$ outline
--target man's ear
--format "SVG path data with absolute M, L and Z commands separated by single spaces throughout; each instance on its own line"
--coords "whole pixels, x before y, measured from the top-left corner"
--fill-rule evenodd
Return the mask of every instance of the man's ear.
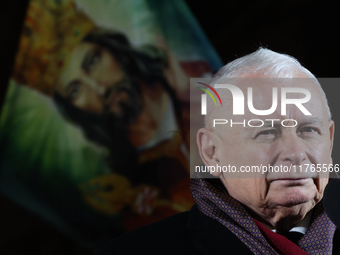
M 212 132 L 205 128 L 202 128 L 198 130 L 197 135 L 197 143 L 199 151 L 200 156 L 202 160 L 206 166 L 214 166 L 220 162 L 218 157 L 217 154 L 217 149 L 216 145 L 217 141 L 218 140 L 216 135 Z M 221 172 L 217 171 L 210 173 L 216 177 L 221 176 Z

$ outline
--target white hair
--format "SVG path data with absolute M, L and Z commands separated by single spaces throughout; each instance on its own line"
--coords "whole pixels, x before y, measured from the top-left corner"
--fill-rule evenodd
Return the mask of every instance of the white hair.
M 215 74 L 210 83 L 212 87 L 220 81 L 232 80 L 240 78 L 254 74 L 254 75 L 259 74 L 275 78 L 294 78 L 299 73 L 305 74 L 306 76 L 315 80 L 315 83 L 319 89 L 326 105 L 327 110 L 329 119 L 331 118 L 331 114 L 327 99 L 325 94 L 321 86 L 314 75 L 308 70 L 299 63 L 298 60 L 293 57 L 286 54 L 281 54 L 262 47 L 256 51 L 250 54 L 237 59 L 231 62 L 224 66 Z

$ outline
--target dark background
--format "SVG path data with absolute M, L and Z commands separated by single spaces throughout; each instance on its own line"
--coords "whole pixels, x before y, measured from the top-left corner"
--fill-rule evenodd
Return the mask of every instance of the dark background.
M 318 77 L 340 77 L 340 37 L 340 11 L 336 1 L 305 1 L 301 0 L 269 1 L 213 1 L 185 0 L 191 10 L 224 63 L 254 51 L 262 46 L 281 53 L 286 53 L 295 57 L 308 69 Z M 83 249 L 46 224 L 39 218 L 0 196 L 0 228 L 3 236 L 0 241 L 0 254 L 93 254 Z M 28 0 L 0 0 L 0 24 L 1 28 L 0 53 L 0 106 L 2 105 L 13 63 L 22 23 L 27 5 Z M 340 88 L 334 88 L 335 83 L 332 88 L 328 87 L 325 88 L 335 120 L 340 119 L 338 112 Z M 336 161 L 340 145 L 340 140 L 337 139 L 333 157 Z

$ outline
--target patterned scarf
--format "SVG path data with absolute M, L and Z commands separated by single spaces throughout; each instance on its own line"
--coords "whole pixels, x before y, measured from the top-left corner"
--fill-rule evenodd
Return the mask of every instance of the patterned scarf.
M 215 219 L 226 227 L 234 234 L 255 254 L 261 255 L 264 254 L 277 254 L 267 241 L 249 214 L 241 204 L 230 196 L 220 182 L 210 179 L 196 178 L 198 179 L 191 179 L 190 186 L 192 195 L 200 211 L 211 218 Z M 307 253 L 312 255 L 321 254 L 332 254 L 332 245 L 334 233 L 336 228 L 324 211 L 322 203 L 318 203 L 314 208 L 312 215 L 312 222 L 307 232 L 299 241 L 299 247 Z

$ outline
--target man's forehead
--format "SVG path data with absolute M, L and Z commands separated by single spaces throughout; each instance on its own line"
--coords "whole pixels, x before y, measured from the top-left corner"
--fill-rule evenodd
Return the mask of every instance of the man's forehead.
M 66 83 L 80 72 L 81 64 L 86 54 L 89 50 L 93 48 L 92 44 L 86 43 L 81 43 L 74 48 L 69 57 L 69 60 L 66 67 L 63 71 L 60 78 L 61 82 Z
M 90 43 L 84 42 L 82 42 L 73 49 L 67 61 L 59 78 L 59 80 L 57 88 L 61 94 L 65 95 L 67 88 L 67 87 L 73 80 L 77 79 L 80 74 L 82 71 L 81 66 L 86 54 L 92 49 L 96 46 L 95 45 Z

